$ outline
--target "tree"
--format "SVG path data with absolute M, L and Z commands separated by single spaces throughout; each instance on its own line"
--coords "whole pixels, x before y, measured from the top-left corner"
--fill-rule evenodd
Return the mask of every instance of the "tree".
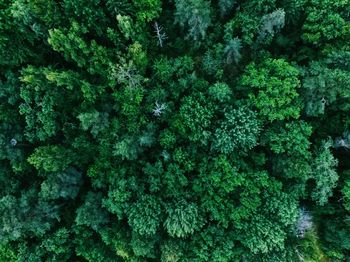
M 216 101 L 223 102 L 227 102 L 230 100 L 232 93 L 232 91 L 229 86 L 225 83 L 219 83 L 219 82 L 209 87 L 208 92 L 211 97 Z
M 125 179 L 119 179 L 119 180 L 110 185 L 110 187 L 108 191 L 108 197 L 103 199 L 102 202 L 103 207 L 105 207 L 110 213 L 114 214 L 119 218 L 117 219 L 122 219 L 125 215 L 127 209 L 129 205 L 129 201 L 130 201 L 132 194 L 128 187 L 128 181 Z
M 258 38 L 259 41 L 262 41 L 269 37 L 271 38 L 284 27 L 285 23 L 285 11 L 282 9 L 277 9 L 277 10 L 269 14 L 263 16 L 261 22 L 261 26 Z
M 1 9 L 0 18 L 1 22 L 0 41 L 0 54 L 2 58 L 0 64 L 2 69 L 15 67 L 22 63 L 27 63 L 36 59 L 42 59 L 45 51 L 42 41 L 38 41 L 38 37 L 34 26 L 35 24 L 28 10 L 28 6 L 21 1 L 6 1 L 1 2 Z M 46 11 L 49 13 L 53 10 L 47 7 Z M 30 4 L 34 4 L 32 1 Z
M 249 95 L 248 95 L 250 103 L 257 108 L 260 114 L 270 121 L 277 120 L 282 120 L 290 118 L 299 118 L 301 109 L 300 103 L 298 100 L 298 95 L 297 90 L 300 86 L 299 71 L 283 59 L 275 59 L 267 58 L 261 63 L 257 65 L 254 63 L 249 64 L 246 68 L 245 73 L 241 79 L 241 83 L 243 87 L 247 88 Z
M 237 65 L 240 60 L 242 55 L 241 54 L 242 45 L 240 39 L 236 37 L 236 38 L 230 40 L 227 44 L 224 50 L 226 57 L 226 63 L 229 64 L 233 64 L 233 62 Z
M 304 95 L 305 110 L 307 115 L 312 116 L 316 116 L 324 114 L 326 110 L 330 110 L 334 108 L 337 110 L 347 110 L 350 106 L 348 96 L 349 98 L 349 92 L 347 87 L 350 82 L 349 73 L 349 69 L 347 66 L 347 62 L 338 57 L 340 54 L 344 57 L 348 57 L 346 53 L 335 53 L 327 57 L 326 61 L 313 61 L 308 67 L 303 69 L 303 74 L 304 76 L 302 84 Z
M 63 172 L 57 173 L 52 173 L 48 175 L 47 174 L 47 178 L 41 185 L 40 197 L 46 200 L 53 200 L 61 198 L 66 199 L 75 199 L 79 192 L 82 182 L 82 178 L 81 173 L 73 168 L 69 168 Z
M 234 7 L 237 6 L 237 1 L 235 0 L 219 0 L 219 4 L 220 10 L 222 16 L 228 15 L 229 13 L 233 11 Z
M 192 39 L 196 41 L 202 39 L 206 36 L 206 29 L 210 26 L 211 22 L 211 16 L 210 2 L 203 0 L 189 0 L 191 1 L 176 0 L 175 3 L 176 7 L 175 18 L 175 22 L 181 25 L 182 27 L 187 26 L 189 31 L 187 36 Z
M 199 201 L 203 210 L 210 215 L 210 220 L 219 222 L 222 227 L 227 228 L 230 221 L 239 220 L 237 216 L 237 205 L 234 204 L 237 202 L 237 194 L 240 190 L 240 186 L 244 185 L 245 179 L 245 174 L 239 173 L 234 164 L 225 155 L 221 155 L 209 161 L 204 159 L 200 167 L 200 172 L 197 179 L 193 183 L 193 189 L 197 194 L 201 196 Z
M 313 163 L 313 177 L 316 182 L 316 187 L 312 193 L 312 199 L 316 201 L 321 206 L 327 203 L 329 196 L 330 198 L 333 194 L 332 190 L 336 187 L 338 179 L 339 178 L 335 168 L 337 166 L 338 162 L 334 157 L 330 149 L 332 145 L 332 141 L 323 141 L 323 142 L 319 149 Z
M 261 46 L 261 34 L 265 35 L 268 28 L 272 34 L 278 31 L 278 27 L 282 26 L 284 17 L 282 17 L 279 8 L 277 10 L 276 1 L 270 0 L 257 1 L 253 0 L 254 1 L 240 2 L 235 5 L 235 15 L 225 25 L 225 40 L 227 41 L 235 37 L 239 37 L 242 41 L 243 44 L 250 48 L 256 49 Z M 265 39 L 266 43 L 270 45 L 271 39 Z M 230 2 L 226 0 L 224 2 Z
M 211 133 L 209 130 L 211 123 L 211 119 L 213 116 L 213 109 L 212 105 L 208 103 L 204 105 L 205 98 L 201 95 L 196 96 L 183 97 L 182 103 L 179 110 L 179 117 L 175 121 L 174 125 L 176 129 L 180 132 L 180 134 L 186 137 L 191 141 L 196 142 L 206 145 Z
M 344 201 L 343 205 L 345 209 L 346 210 L 350 212 L 350 180 L 348 178 L 350 172 L 349 171 L 345 171 L 342 175 L 346 178 L 344 182 L 344 185 L 341 191 L 344 196 Z
M 0 260 L 3 261 L 7 261 L 12 262 L 16 261 L 16 256 L 14 251 L 10 246 L 2 245 L 0 247 Z
M 0 200 L 1 220 L 0 229 L 1 235 L 0 239 L 1 243 L 9 243 L 10 241 L 14 241 L 22 239 L 28 236 L 38 237 L 42 237 L 47 231 L 51 229 L 55 221 L 59 220 L 58 210 L 59 206 L 38 199 L 38 194 L 34 189 L 22 193 L 18 198 L 12 195 L 3 196 Z
M 21 80 L 23 84 L 20 93 L 22 101 L 19 112 L 26 117 L 26 136 L 29 141 L 43 141 L 56 135 L 62 124 L 63 119 L 59 120 L 57 111 L 55 109 L 61 109 L 63 113 L 65 111 L 63 98 L 65 97 L 66 93 L 63 89 L 55 89 L 53 85 L 48 83 L 44 73 L 45 69 L 43 68 L 36 68 L 32 66 L 27 66 L 22 72 Z
M 66 149 L 61 146 L 53 145 L 51 146 L 37 147 L 34 152 L 28 159 L 28 162 L 34 166 L 38 170 L 42 170 L 48 172 L 54 172 L 61 171 L 65 170 L 74 159 L 71 151 Z
M 138 19 L 143 20 L 147 22 L 151 21 L 158 16 L 161 10 L 161 1 L 159 0 L 142 0 L 140 1 L 134 1 L 134 4 L 137 9 L 137 15 Z
M 288 231 L 296 224 L 298 216 L 298 200 L 283 191 L 282 187 L 282 183 L 272 178 L 268 178 L 268 182 L 264 185 L 259 185 L 262 193 L 260 197 L 261 204 L 258 207 L 259 215 L 255 215 L 257 211 L 254 212 L 254 214 L 249 221 L 244 220 L 238 225 L 239 231 L 239 238 L 243 245 L 249 248 L 250 252 L 247 257 L 261 256 L 272 257 L 280 255 L 284 257 L 283 253 L 287 250 Z M 254 192 L 252 188 L 249 189 Z
M 87 72 L 93 75 L 98 75 L 106 77 L 110 68 L 111 63 L 110 56 L 114 56 L 113 52 L 105 47 L 98 44 L 95 39 L 88 42 L 84 39 L 83 35 L 87 33 L 88 29 L 83 25 L 78 24 L 76 21 L 73 21 L 68 29 L 56 29 L 49 30 L 49 36 L 48 43 L 52 46 L 53 50 L 57 51 L 62 53 L 65 58 L 69 61 L 75 62 L 79 68 L 86 67 Z
M 310 154 L 309 150 L 310 144 L 309 138 L 312 133 L 312 127 L 303 121 L 285 122 L 284 126 L 277 125 L 272 128 L 264 133 L 264 137 L 262 139 L 263 143 L 268 143 L 271 150 L 275 153 L 280 154 L 285 153 L 292 157 L 292 156 L 296 156 L 303 157 L 308 159 Z
M 236 239 L 234 230 L 225 230 L 218 226 L 211 224 L 204 228 L 201 233 L 191 239 L 187 246 L 186 252 L 182 258 L 185 261 L 218 261 L 222 262 L 229 261 L 233 261 L 241 258 L 242 250 L 235 242 Z M 193 245 L 193 248 L 188 248 Z M 196 246 L 195 243 L 199 243 Z
M 109 214 L 103 208 L 101 205 L 102 195 L 98 193 L 90 192 L 88 192 L 85 198 L 85 201 L 82 206 L 81 206 L 76 210 L 77 215 L 75 219 L 75 223 L 79 226 L 86 226 L 90 227 L 94 230 L 96 231 L 104 225 L 108 223 L 109 221 Z
M 194 233 L 195 231 L 200 229 L 203 225 L 203 219 L 200 214 L 197 206 L 193 203 L 189 203 L 186 201 L 181 201 L 181 200 L 174 205 L 175 206 L 170 206 L 166 208 L 167 217 L 164 222 L 164 226 L 170 236 L 175 237 L 185 237 L 189 235 Z
M 241 235 L 244 235 L 241 240 L 243 245 L 247 247 L 253 254 L 264 254 L 275 251 L 279 250 L 283 250 L 284 246 L 284 242 L 286 238 L 286 235 L 282 228 L 273 223 L 267 219 L 263 217 L 258 216 L 251 221 L 255 225 L 249 227 L 250 223 L 244 225 L 243 229 L 246 233 L 240 232 Z
M 99 132 L 103 131 L 107 126 L 108 128 L 108 113 L 101 113 L 95 110 L 92 110 L 94 111 L 79 114 L 77 118 L 81 121 L 82 129 L 84 130 L 88 130 L 90 129 L 91 134 L 95 137 L 97 136 Z
M 349 16 L 348 15 L 345 10 L 349 3 L 349 1 L 334 2 L 327 0 L 318 1 L 312 0 L 306 10 L 307 12 L 306 20 L 303 26 L 303 31 L 302 36 L 303 40 L 312 44 L 318 47 L 326 47 L 329 43 L 336 47 L 340 46 L 345 42 L 343 41 L 349 37 L 350 29 L 349 25 L 345 18 Z
M 69 21 L 75 21 L 86 28 L 92 31 L 95 31 L 98 35 L 102 35 L 103 33 L 101 29 L 104 27 L 100 25 L 107 26 L 108 21 L 106 13 L 100 0 L 94 0 L 88 3 L 84 3 L 84 1 L 79 0 L 74 2 L 65 0 L 62 4 L 64 12 L 72 15 L 69 17 Z
M 70 241 L 72 234 L 68 229 L 63 227 L 58 229 L 43 240 L 42 245 L 46 252 L 45 251 L 46 258 L 50 259 L 54 261 L 56 260 L 63 261 L 68 261 L 73 258 L 71 257 L 72 251 L 72 244 Z
M 223 58 L 224 52 L 224 48 L 223 44 L 219 43 L 212 48 L 213 49 L 208 49 L 205 53 L 203 57 L 203 69 L 205 73 L 215 76 L 218 80 L 222 80 L 224 62 L 222 58 Z
M 137 233 L 141 235 L 150 236 L 155 235 L 159 229 L 161 221 L 162 209 L 158 199 L 153 196 L 149 195 L 144 195 L 140 200 L 132 204 L 127 212 L 128 222 L 132 229 Z
M 251 149 L 256 145 L 258 140 L 258 136 L 260 132 L 260 124 L 256 117 L 256 113 L 247 108 L 242 107 L 238 109 L 233 109 L 224 113 L 225 119 L 221 122 L 219 130 L 218 128 L 214 135 L 214 140 L 212 146 L 213 149 L 219 152 L 226 154 L 232 153 L 236 149 Z

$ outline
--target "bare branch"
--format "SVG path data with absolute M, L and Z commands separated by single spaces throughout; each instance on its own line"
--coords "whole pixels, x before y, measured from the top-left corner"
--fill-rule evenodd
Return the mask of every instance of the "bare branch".
M 13 138 L 10 140 L 10 143 L 13 147 L 17 145 L 17 140 Z
M 163 31 L 163 27 L 158 25 L 158 23 L 156 22 L 154 23 L 154 27 L 156 35 L 156 36 L 158 39 L 158 45 L 161 47 L 163 47 L 163 43 L 165 39 L 168 39 L 165 33 L 161 31 Z
M 156 102 L 155 105 L 156 105 L 154 109 L 152 111 L 154 116 L 159 117 L 163 112 L 166 108 L 166 105 L 164 104 L 158 104 L 158 102 Z

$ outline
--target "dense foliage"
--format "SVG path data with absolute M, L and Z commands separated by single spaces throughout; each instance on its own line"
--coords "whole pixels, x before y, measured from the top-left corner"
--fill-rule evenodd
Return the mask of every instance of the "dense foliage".
M 216 261 L 220 262 L 349 261 L 350 251 L 350 0 L 119 0 L 0 0 L 0 262 L 25 261 L 136 261 L 189 262 Z

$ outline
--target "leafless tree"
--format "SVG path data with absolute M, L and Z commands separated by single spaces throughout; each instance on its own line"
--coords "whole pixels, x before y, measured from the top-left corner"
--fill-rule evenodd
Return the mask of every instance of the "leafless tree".
M 166 38 L 167 40 L 167 37 L 165 33 L 163 31 L 163 27 L 158 25 L 158 24 L 156 21 L 154 24 L 154 27 L 157 39 L 158 39 L 158 45 L 161 47 L 163 47 L 163 43 Z
M 17 140 L 13 138 L 10 140 L 10 144 L 13 146 L 16 146 L 17 144 Z
M 154 116 L 159 117 L 163 112 L 166 108 L 166 105 L 164 104 L 159 104 L 158 101 L 155 103 L 155 107 L 152 111 Z
M 334 142 L 334 146 L 335 148 L 339 148 L 341 147 L 346 149 L 350 149 L 350 134 L 347 130 L 346 132 L 344 132 L 342 137 L 337 137 Z

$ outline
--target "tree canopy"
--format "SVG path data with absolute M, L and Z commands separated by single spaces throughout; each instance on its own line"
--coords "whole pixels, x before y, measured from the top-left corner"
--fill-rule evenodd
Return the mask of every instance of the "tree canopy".
M 168 0 L 89 0 L 0 0 L 0 262 L 45 261 L 87 261 L 236 262 L 349 261 L 350 254 L 350 0 Z

